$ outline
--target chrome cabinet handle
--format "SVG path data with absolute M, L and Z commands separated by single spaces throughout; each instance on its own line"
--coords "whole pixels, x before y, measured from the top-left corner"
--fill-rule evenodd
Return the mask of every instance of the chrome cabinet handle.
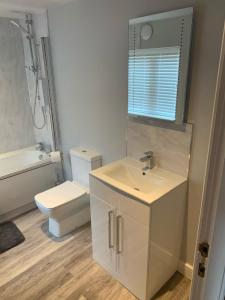
M 116 234 L 117 238 L 117 254 L 123 253 L 122 252 L 122 217 L 120 214 L 118 217 L 117 215 L 116 222 L 117 227 L 116 225 L 117 230 Z
M 108 234 L 109 244 L 109 248 L 113 248 L 114 247 L 113 236 L 112 232 L 113 230 L 112 225 L 113 227 L 113 222 L 112 220 L 114 216 L 114 214 L 113 210 L 112 210 L 108 212 Z

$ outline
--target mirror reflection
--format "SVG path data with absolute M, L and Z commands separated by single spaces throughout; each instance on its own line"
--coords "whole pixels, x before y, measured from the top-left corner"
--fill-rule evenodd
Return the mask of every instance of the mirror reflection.
M 184 9 L 130 20 L 129 25 L 129 52 L 128 85 L 128 113 L 131 115 L 163 120 L 178 123 L 182 123 L 184 119 L 185 102 L 186 94 L 186 87 L 191 36 L 192 14 L 192 8 Z

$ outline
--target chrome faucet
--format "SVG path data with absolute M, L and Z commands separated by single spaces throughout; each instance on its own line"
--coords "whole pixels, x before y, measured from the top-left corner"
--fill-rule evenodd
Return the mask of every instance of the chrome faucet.
M 51 151 L 51 146 L 49 145 L 45 145 L 45 144 L 40 142 L 40 144 L 39 142 L 35 149 L 44 153 L 49 154 Z
M 153 164 L 153 153 L 152 151 L 148 151 L 143 153 L 146 155 L 140 158 L 141 163 L 142 162 L 146 162 L 146 166 L 141 169 L 144 171 L 149 170 L 153 168 L 154 167 Z
M 40 142 L 40 144 L 39 142 L 35 148 L 36 150 L 40 151 L 44 151 L 45 149 L 44 144 Z

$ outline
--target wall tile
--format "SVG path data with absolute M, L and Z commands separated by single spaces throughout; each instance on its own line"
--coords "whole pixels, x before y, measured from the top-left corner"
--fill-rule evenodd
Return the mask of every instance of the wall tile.
M 5 18 L 0 18 L 0 153 L 2 153 L 22 148 L 35 144 L 34 134 L 32 120 L 31 108 L 29 104 L 29 98 L 26 78 L 25 67 L 24 53 L 22 39 L 20 31 L 10 23 L 9 19 Z
M 154 152 L 155 162 L 157 166 L 174 172 L 181 175 L 186 177 L 188 174 L 189 166 L 190 150 L 192 134 L 192 124 L 186 124 L 185 131 L 181 131 L 170 129 L 158 127 L 147 124 L 140 123 L 129 119 L 127 129 L 127 155 L 138 159 L 142 156 L 145 151 L 150 150 Z

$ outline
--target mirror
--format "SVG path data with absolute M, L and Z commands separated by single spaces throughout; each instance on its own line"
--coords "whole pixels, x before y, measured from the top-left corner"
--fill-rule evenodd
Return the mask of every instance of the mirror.
M 184 120 L 186 93 L 191 37 L 193 8 L 189 8 L 178 10 L 129 20 L 129 51 L 128 74 L 128 114 L 132 116 L 136 116 L 173 122 L 177 124 L 182 124 Z

